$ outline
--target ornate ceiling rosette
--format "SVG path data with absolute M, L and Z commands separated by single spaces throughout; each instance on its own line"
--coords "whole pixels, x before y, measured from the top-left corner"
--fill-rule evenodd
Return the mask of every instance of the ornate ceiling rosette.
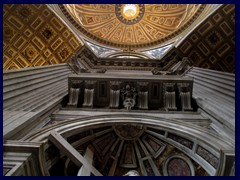
M 65 4 L 63 5 L 59 5 L 62 12 L 77 29 L 89 39 L 101 44 L 124 49 L 129 48 L 133 49 L 150 47 L 162 44 L 175 38 L 190 26 L 199 16 L 207 5 L 197 4 Z

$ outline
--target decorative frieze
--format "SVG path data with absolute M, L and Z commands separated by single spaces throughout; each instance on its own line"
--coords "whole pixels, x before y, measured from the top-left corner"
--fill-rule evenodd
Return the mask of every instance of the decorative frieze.
M 79 103 L 89 107 L 104 108 L 108 107 L 111 108 L 124 108 L 127 110 L 146 110 L 150 109 L 155 110 L 161 110 L 174 111 L 181 110 L 179 92 L 187 90 L 191 94 L 182 100 L 187 99 L 187 101 L 182 101 L 184 106 L 183 110 L 192 110 L 191 107 L 192 78 L 182 77 L 175 77 L 169 76 L 169 78 L 163 77 L 149 76 L 149 75 L 142 77 L 132 75 L 119 77 L 114 74 L 111 75 L 107 74 L 87 73 L 83 73 L 80 75 L 73 75 L 69 77 L 69 87 L 69 95 L 70 93 L 70 88 L 80 88 Z M 84 96 L 80 96 L 82 92 Z

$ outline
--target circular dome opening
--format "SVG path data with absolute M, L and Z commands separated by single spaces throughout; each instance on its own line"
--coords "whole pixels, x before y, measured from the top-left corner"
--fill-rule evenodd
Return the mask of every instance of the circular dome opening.
M 125 4 L 123 7 L 123 13 L 126 17 L 131 18 L 135 16 L 137 12 L 137 8 L 136 5 L 132 4 Z
M 120 9 L 121 13 L 121 15 L 124 19 L 129 20 L 133 20 L 137 18 L 139 16 L 140 8 L 138 4 L 122 4 Z

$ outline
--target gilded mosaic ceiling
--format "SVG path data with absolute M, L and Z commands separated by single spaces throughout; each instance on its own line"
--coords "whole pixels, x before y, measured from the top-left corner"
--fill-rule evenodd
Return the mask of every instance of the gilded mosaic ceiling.
M 59 5 L 62 11 L 72 24 L 86 36 L 103 44 L 121 48 L 131 47 L 132 48 L 136 48 L 146 46 L 151 46 L 158 45 L 169 40 L 174 38 L 182 32 L 194 22 L 204 9 L 206 5 L 194 4 L 116 4 L 67 4 L 65 5 Z
M 71 57 L 82 46 L 72 33 L 58 18 L 55 14 L 51 12 L 46 5 L 36 4 L 10 4 L 3 6 L 3 69 L 6 70 L 17 69 L 29 67 L 40 66 L 63 63 Z

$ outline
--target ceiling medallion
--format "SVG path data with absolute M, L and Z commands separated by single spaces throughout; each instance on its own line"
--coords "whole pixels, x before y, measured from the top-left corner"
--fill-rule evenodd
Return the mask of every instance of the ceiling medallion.
M 142 18 L 144 14 L 145 10 L 144 4 L 116 4 L 115 9 L 116 17 L 123 23 L 129 25 L 135 24 L 139 22 Z

